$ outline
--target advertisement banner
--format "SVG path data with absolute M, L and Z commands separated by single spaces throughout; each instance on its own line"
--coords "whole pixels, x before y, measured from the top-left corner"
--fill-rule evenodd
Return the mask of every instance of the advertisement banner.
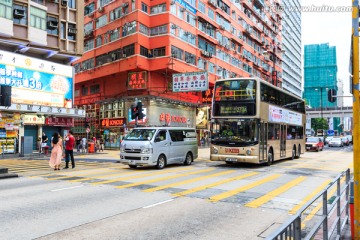
M 207 124 L 209 119 L 208 118 L 208 107 L 203 107 L 201 108 L 197 108 L 196 115 L 196 128 L 199 129 L 205 129 L 207 128 Z
M 128 73 L 128 90 L 145 89 L 147 88 L 147 72 L 145 71 L 141 71 L 143 72 L 134 72 Z
M 45 120 L 45 124 L 49 126 L 54 126 L 69 127 L 73 127 L 74 125 L 74 119 L 69 117 L 47 117 Z
M 206 72 L 188 72 L 190 73 L 185 73 L 173 74 L 173 92 L 181 92 L 200 91 L 204 91 L 208 90 L 208 73 Z
M 284 123 L 292 124 L 297 125 L 302 125 L 302 115 L 298 113 L 290 111 L 289 110 L 273 106 L 270 105 L 269 108 L 269 121 L 273 122 Z
M 0 84 L 12 86 L 12 103 L 18 103 L 47 106 L 72 108 L 73 98 L 73 71 L 71 66 L 63 65 L 50 62 L 4 51 L 0 51 Z
M 45 122 L 45 118 L 44 116 L 40 116 L 29 114 L 25 114 L 27 115 L 23 115 L 23 123 L 26 124 L 38 124 L 43 125 Z

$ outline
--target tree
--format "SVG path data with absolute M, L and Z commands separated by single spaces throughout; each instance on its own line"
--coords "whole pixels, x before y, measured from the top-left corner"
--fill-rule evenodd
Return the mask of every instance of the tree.
M 327 130 L 329 129 L 329 126 L 327 120 L 324 118 L 312 118 L 311 120 L 311 124 L 312 130 L 313 128 L 316 133 L 318 129 L 322 129 Z

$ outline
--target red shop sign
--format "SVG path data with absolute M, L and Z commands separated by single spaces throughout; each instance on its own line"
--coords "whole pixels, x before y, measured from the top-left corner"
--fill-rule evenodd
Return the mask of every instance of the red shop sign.
M 125 118 L 106 118 L 101 120 L 101 126 L 104 127 L 122 127 L 126 122 Z
M 45 124 L 49 126 L 56 126 L 69 127 L 73 127 L 74 125 L 74 119 L 69 117 L 47 117 L 45 120 Z

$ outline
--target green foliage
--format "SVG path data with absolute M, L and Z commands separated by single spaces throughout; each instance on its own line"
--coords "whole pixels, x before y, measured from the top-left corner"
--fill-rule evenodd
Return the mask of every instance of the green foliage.
M 313 128 L 316 133 L 318 129 L 322 129 L 327 130 L 329 129 L 329 126 L 327 120 L 324 118 L 312 118 L 311 120 L 311 124 L 312 130 Z

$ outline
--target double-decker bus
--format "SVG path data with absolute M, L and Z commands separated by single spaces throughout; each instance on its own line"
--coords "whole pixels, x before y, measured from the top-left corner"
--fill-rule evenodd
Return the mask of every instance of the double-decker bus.
M 301 154 L 305 152 L 305 128 L 306 120 L 304 100 L 288 92 L 257 78 L 234 78 L 215 81 L 214 92 L 212 105 L 210 160 L 215 161 L 225 161 L 226 163 L 241 162 L 245 162 L 271 165 L 274 161 L 287 158 L 299 158 Z

